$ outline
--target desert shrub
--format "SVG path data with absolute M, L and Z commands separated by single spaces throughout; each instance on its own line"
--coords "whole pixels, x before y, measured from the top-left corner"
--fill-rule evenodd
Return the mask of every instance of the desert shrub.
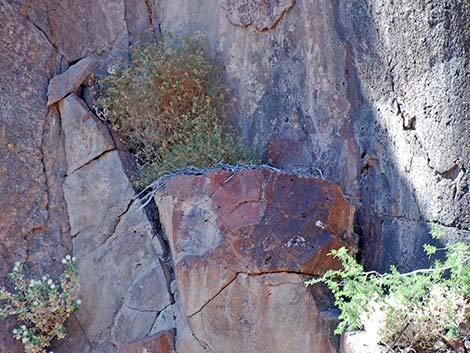
M 68 255 L 61 261 L 65 266 L 65 272 L 54 282 L 48 274 L 37 280 L 29 280 L 25 278 L 23 265 L 17 262 L 12 271 L 8 276 L 15 291 L 10 292 L 4 287 L 0 288 L 0 317 L 16 316 L 21 325 L 13 330 L 14 337 L 22 343 L 26 353 L 45 353 L 54 338 L 61 339 L 65 337 L 65 330 L 64 323 L 71 314 L 78 309 L 80 302 L 78 298 L 79 284 L 76 272 L 77 268 L 74 258 Z
M 101 83 L 103 94 L 98 101 L 112 127 L 127 144 L 135 157 L 140 171 L 137 185 L 142 186 L 156 179 L 161 171 L 171 171 L 191 165 L 201 168 L 211 166 L 218 162 L 235 164 L 251 162 L 252 156 L 234 137 L 225 126 L 222 118 L 227 101 L 227 90 L 223 83 L 223 69 L 206 55 L 194 41 L 166 38 L 145 46 L 137 46 L 132 51 L 132 57 L 130 65 L 113 70 L 113 74 L 105 78 Z
M 363 267 L 348 252 L 346 248 L 332 251 L 330 254 L 342 262 L 342 270 L 329 270 L 320 278 L 311 279 L 307 284 L 312 285 L 319 283 L 325 283 L 333 293 L 336 304 L 341 311 L 340 322 L 335 331 L 336 334 L 341 334 L 345 329 L 352 330 L 364 329 L 369 337 L 373 338 L 389 352 L 465 352 L 464 345 L 470 334 L 470 247 L 459 242 L 440 249 L 430 245 L 425 245 L 425 251 L 430 257 L 442 250 L 445 254 L 445 261 L 436 260 L 430 268 L 401 274 L 394 266 L 389 273 L 365 272 Z M 439 231 L 434 226 L 433 235 L 437 236 Z

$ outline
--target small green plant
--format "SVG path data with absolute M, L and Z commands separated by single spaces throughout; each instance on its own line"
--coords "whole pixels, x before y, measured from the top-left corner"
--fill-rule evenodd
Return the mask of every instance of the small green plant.
M 225 126 L 222 118 L 228 101 L 226 88 L 223 83 L 223 70 L 212 60 L 206 56 L 201 48 L 193 41 L 168 38 L 154 42 L 147 46 L 138 46 L 132 50 L 132 58 L 129 66 L 113 70 L 112 74 L 101 81 L 103 95 L 99 98 L 98 103 L 113 128 L 128 145 L 136 160 L 141 174 L 136 183 L 139 188 L 156 179 L 162 171 L 173 171 L 191 165 L 201 168 L 209 167 L 219 162 L 234 164 L 251 162 L 252 156 L 234 137 Z
M 19 262 L 15 263 L 13 270 L 8 276 L 15 291 L 10 292 L 4 287 L 0 287 L 0 317 L 16 316 L 21 325 L 13 330 L 14 337 L 22 343 L 26 353 L 45 353 L 54 338 L 61 339 L 65 337 L 65 329 L 64 324 L 67 318 L 78 309 L 81 302 L 78 298 L 79 286 L 77 275 L 77 265 L 74 257 L 67 255 L 62 261 L 66 268 L 58 281 L 53 281 L 48 274 L 37 280 L 29 280 L 25 278 L 23 265 Z
M 385 346 L 387 352 L 466 352 L 464 345 L 470 334 L 470 249 L 466 244 L 459 242 L 440 249 L 426 244 L 424 248 L 429 257 L 441 251 L 445 253 L 445 261 L 436 260 L 432 267 L 401 274 L 393 265 L 390 272 L 382 274 L 373 271 L 367 272 L 348 252 L 346 248 L 335 249 L 330 254 L 342 262 L 342 270 L 329 270 L 320 278 L 315 278 L 306 282 L 307 285 L 326 284 L 333 293 L 336 304 L 341 311 L 335 334 L 341 334 L 345 329 L 352 330 L 364 329 L 377 344 Z M 435 237 L 442 235 L 441 229 L 433 225 L 432 234 Z

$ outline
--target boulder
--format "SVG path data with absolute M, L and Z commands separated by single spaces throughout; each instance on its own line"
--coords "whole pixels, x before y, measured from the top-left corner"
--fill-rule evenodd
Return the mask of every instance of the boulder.
M 47 105 L 51 105 L 57 102 L 63 98 L 70 93 L 75 92 L 79 89 L 82 83 L 91 75 L 92 71 L 92 64 L 91 60 L 86 58 L 79 61 L 75 64 L 71 66 L 68 70 L 63 73 L 52 78 L 49 83 L 48 92 L 48 100 Z
M 322 329 L 320 308 L 315 304 L 316 299 L 302 283 L 312 275 L 320 275 L 328 269 L 339 265 L 333 258 L 327 255 L 331 250 L 344 246 L 355 252 L 357 248 L 357 240 L 352 228 L 354 209 L 347 201 L 338 186 L 325 180 L 262 169 L 246 169 L 233 174 L 229 171 L 212 171 L 202 175 L 183 175 L 171 178 L 163 189 L 157 192 L 156 199 L 163 228 L 169 240 L 173 256 L 176 280 L 183 308 L 194 336 L 208 352 L 283 352 L 336 352 L 335 345 L 330 338 L 330 332 Z M 178 352 L 190 352 L 190 348 L 179 345 Z

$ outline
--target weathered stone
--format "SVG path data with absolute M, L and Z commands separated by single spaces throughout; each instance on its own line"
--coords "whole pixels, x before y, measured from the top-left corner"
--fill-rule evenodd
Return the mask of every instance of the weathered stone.
M 105 154 L 100 158 L 68 175 L 64 184 L 64 193 L 67 206 L 71 230 L 71 234 L 74 238 L 74 249 L 77 255 L 82 256 L 92 251 L 107 240 L 114 232 L 122 217 L 127 211 L 131 203 L 133 195 L 133 189 L 121 166 L 118 151 L 112 151 Z M 146 217 L 142 214 L 142 220 Z
M 259 31 L 267 30 L 273 28 L 281 19 L 285 12 L 294 6 L 295 0 L 264 0 L 260 1 L 242 0 L 219 0 L 220 5 L 226 12 L 226 16 L 231 23 L 237 26 L 246 27 L 252 25 Z
M 329 332 L 322 332 L 319 322 L 319 313 L 314 301 L 303 282 L 310 277 L 289 273 L 271 273 L 258 275 L 239 274 L 235 280 L 222 290 L 217 296 L 210 300 L 201 311 L 190 318 L 191 327 L 195 336 L 209 347 L 208 352 L 267 353 L 297 353 L 301 352 L 310 353 L 335 353 L 338 349 L 330 342 Z
M 65 136 L 65 149 L 67 158 L 68 174 L 79 168 L 105 153 L 114 149 L 114 143 L 107 129 L 102 122 L 98 120 L 88 108 L 83 100 L 73 93 L 59 102 L 59 109 L 62 121 L 62 126 Z
M 334 345 L 320 323 L 320 314 L 309 291 L 302 284 L 307 277 L 299 274 L 318 275 L 330 268 L 338 267 L 338 263 L 327 254 L 333 249 L 346 246 L 355 252 L 357 244 L 352 228 L 354 209 L 345 199 L 338 186 L 324 180 L 277 172 L 265 169 L 250 169 L 241 171 L 234 175 L 228 171 L 213 171 L 201 176 L 185 175 L 172 178 L 156 196 L 161 222 L 169 240 L 175 265 L 175 274 L 182 305 L 196 341 L 209 352 L 309 352 L 316 346 L 316 352 L 335 352 Z M 177 346 L 178 351 L 187 352 L 194 343 L 187 336 Z M 308 322 L 314 328 L 307 333 L 300 329 Z M 279 309 L 282 301 L 287 310 Z M 300 342 L 296 332 L 304 336 Z M 272 327 L 266 322 L 276 322 Z M 278 324 L 285 321 L 286 327 Z
M 447 2 L 432 0 L 425 3 L 408 0 L 296 1 L 295 6 L 287 8 L 289 1 L 170 0 L 63 1 L 55 0 L 0 0 L 0 54 L 0 85 L 0 275 L 2 279 L 15 260 L 37 262 L 33 271 L 57 271 L 53 264 L 69 247 L 69 228 L 61 188 L 65 168 L 59 118 L 54 110 L 47 111 L 46 85 L 53 73 L 63 71 L 69 64 L 86 56 L 98 57 L 97 72 L 102 74 L 108 63 L 128 54 L 129 39 L 137 38 L 146 26 L 168 33 L 198 34 L 211 53 L 223 63 L 237 99 L 235 121 L 250 145 L 258 147 L 264 157 L 280 167 L 316 170 L 339 185 L 358 207 L 356 229 L 362 234 L 363 258 L 368 267 L 387 268 L 391 261 L 405 269 L 425 263 L 419 252 L 429 230 L 429 218 L 438 221 L 453 238 L 468 238 L 470 225 L 469 160 L 469 111 L 468 50 L 470 2 L 462 0 Z M 177 252 L 178 260 L 211 275 L 183 279 L 195 290 L 199 279 L 203 294 L 194 294 L 187 307 L 194 313 L 237 275 L 226 264 L 200 260 L 205 252 L 214 252 L 225 240 L 208 225 L 198 224 L 192 234 L 202 236 L 207 229 L 213 237 L 200 237 L 204 242 L 188 239 Z M 105 315 L 88 319 L 92 327 L 104 330 L 99 338 L 92 332 L 92 348 L 79 321 L 70 320 L 72 337 L 61 347 L 71 352 L 100 352 L 113 351 L 108 328 L 112 309 L 106 308 Z M 128 255 L 120 247 L 130 246 L 127 236 L 120 238 L 118 251 L 107 247 L 114 237 L 100 247 L 123 255 L 110 261 L 110 253 L 101 253 L 92 264 L 84 266 L 88 293 L 115 278 L 116 274 L 102 276 L 100 271 L 110 271 Z M 178 330 L 179 353 L 196 353 L 205 348 L 182 323 Z M 90 208 L 109 202 L 111 219 L 116 220 L 117 198 L 93 198 L 91 190 L 82 194 Z M 11 326 L 0 326 L 0 351 L 20 351 L 9 334 Z M 105 292 L 116 314 L 123 308 L 115 304 L 130 290 L 124 285 Z M 245 218 L 226 217 L 229 225 L 253 223 L 259 215 L 247 202 Z M 200 216 L 208 216 L 207 200 L 203 200 Z M 99 218 L 99 228 L 113 223 Z M 124 263 L 119 269 L 123 277 L 128 269 Z M 230 244 L 246 245 L 243 238 Z M 128 276 L 139 276 L 141 272 L 131 271 Z M 291 244 L 300 245 L 299 239 L 292 239 Z M 238 255 L 251 257 L 248 250 Z M 83 234 L 94 232 L 92 225 Z M 229 264 L 236 256 L 226 256 Z M 135 220 L 146 222 L 141 214 Z M 63 55 L 59 63 L 57 52 Z
M 297 0 L 295 4 L 271 30 L 263 32 L 231 25 L 230 9 L 248 24 L 251 20 L 249 15 L 243 17 L 236 11 L 242 1 L 221 2 L 217 0 L 207 0 L 203 6 L 190 0 L 161 1 L 161 27 L 165 33 L 198 34 L 209 49 L 225 66 L 236 97 L 236 114 L 233 119 L 250 145 L 258 148 L 266 159 L 285 169 L 296 168 L 319 170 L 325 177 L 341 186 L 342 190 L 358 205 L 356 228 L 361 234 L 365 247 L 363 257 L 367 266 L 383 269 L 394 263 L 404 270 L 426 265 L 425 257 L 407 249 L 418 249 L 422 240 L 429 241 L 429 219 L 434 220 L 464 237 L 470 236 L 470 194 L 468 190 L 470 145 L 468 55 L 470 3 L 461 0 L 450 3 L 432 0 L 423 4 L 412 0 L 386 1 L 361 1 Z M 265 1 L 251 1 L 253 7 Z M 217 5 L 225 3 L 228 11 Z
M 131 285 L 120 312 L 116 316 L 115 323 L 112 332 L 114 342 L 130 342 L 142 338 L 142 332 L 149 333 L 154 329 L 154 325 L 163 310 L 172 304 L 172 299 L 169 292 L 169 274 L 164 271 L 160 263 L 156 266 L 143 274 Z
M 62 234 L 61 226 L 66 219 L 63 215 L 63 200 L 61 194 L 61 180 L 60 155 L 63 150 L 61 143 L 60 124 L 54 112 L 49 113 L 46 104 L 47 83 L 55 68 L 58 58 L 53 47 L 39 30 L 21 16 L 15 2 L 1 0 L 0 6 L 0 196 L 0 286 L 6 284 L 6 276 L 11 270 L 15 261 L 27 262 L 28 274 L 35 276 L 46 268 L 54 277 L 60 267 L 55 265 L 67 251 L 71 241 L 62 243 L 63 237 L 67 237 L 66 228 Z M 21 352 L 21 345 L 12 336 L 11 331 L 18 325 L 12 320 L 0 320 L 0 352 Z
M 85 58 L 70 67 L 67 71 L 52 78 L 49 83 L 48 94 L 48 100 L 47 105 L 51 105 L 57 102 L 69 94 L 77 91 L 85 80 L 92 74 L 92 63 L 90 59 Z
M 129 40 L 125 13 L 127 3 L 123 0 L 111 1 L 80 1 L 82 2 L 51 0 L 41 0 L 39 1 L 22 1 L 23 11 L 28 18 L 45 33 L 61 54 L 70 63 L 90 55 L 100 55 L 107 54 L 122 55 L 128 50 Z
M 169 330 L 167 331 L 158 333 L 141 340 L 125 345 L 121 346 L 118 351 L 118 353 L 175 353 L 174 344 L 175 330 Z
M 196 177 L 187 175 L 171 179 L 156 200 L 162 211 L 161 219 L 172 246 L 176 267 L 195 257 L 202 257 L 209 252 L 215 253 L 230 271 L 256 273 L 276 271 L 296 272 L 316 275 L 334 266 L 336 262 L 325 256 L 331 249 L 346 246 L 356 249 L 356 243 L 352 228 L 354 209 L 345 199 L 339 187 L 325 180 L 263 170 L 250 169 L 239 172 L 232 177 L 230 171 L 219 171 Z
M 358 224 L 366 239 L 362 257 L 367 266 L 386 270 L 391 262 L 400 265 L 401 270 L 409 270 L 428 265 L 419 246 L 424 242 L 429 242 L 429 220 L 437 221 L 452 234 L 458 232 L 461 239 L 470 236 L 470 194 L 468 190 L 468 172 L 470 164 L 470 107 L 467 103 L 470 99 L 469 65 L 465 51 L 470 33 L 470 3 L 463 1 L 452 2 L 432 1 L 421 4 L 407 0 L 400 0 L 392 3 L 385 1 L 347 1 L 340 7 L 339 18 L 354 61 L 354 73 L 361 82 L 363 101 L 368 103 L 357 110 L 353 118 L 358 140 L 364 153 L 361 175 L 361 201 L 363 205 L 358 212 Z M 410 129 L 409 121 L 414 121 Z
M 166 275 L 163 274 L 159 258 L 163 255 L 163 249 L 153 227 L 139 201 L 134 199 L 134 190 L 125 172 L 120 152 L 116 150 L 109 151 L 93 150 L 86 141 L 98 141 L 92 146 L 97 147 L 102 140 L 112 147 L 109 135 L 100 122 L 93 117 L 78 97 L 71 95 L 64 100 L 60 107 L 65 117 L 64 122 L 67 164 L 71 166 L 79 166 L 66 177 L 63 187 L 73 240 L 73 251 L 78 259 L 80 278 L 85 278 L 81 285 L 82 306 L 76 315 L 77 325 L 84 333 L 81 340 L 70 339 L 61 344 L 57 351 L 63 353 L 80 351 L 106 353 L 115 351 L 115 346 L 135 339 L 144 338 L 151 330 L 158 314 L 164 307 L 170 305 L 170 299 Z M 70 112 L 77 111 L 86 118 L 75 121 L 67 121 Z M 134 320 L 130 322 L 124 322 L 126 318 Z M 142 291 L 143 281 L 147 287 Z M 146 280 L 146 276 L 152 276 Z
M 121 215 L 113 232 L 100 244 L 91 249 L 84 242 L 80 242 L 78 238 L 74 240 L 74 251 L 78 256 L 79 272 L 80 277 L 87 280 L 82 281 L 81 290 L 82 305 L 76 315 L 80 325 L 86 333 L 87 341 L 82 341 L 82 350 L 88 343 L 92 348 L 91 352 L 114 352 L 114 345 L 126 342 L 128 338 L 122 337 L 117 337 L 125 341 L 113 341 L 111 333 L 116 322 L 116 315 L 122 308 L 127 293 L 132 293 L 133 280 L 147 274 L 148 269 L 159 265 L 159 256 L 163 255 L 158 238 L 154 238 L 153 228 L 145 216 L 144 210 L 139 209 L 140 203 L 135 201 L 125 213 Z M 165 286 L 166 281 L 158 286 L 164 292 L 154 292 L 155 311 L 160 309 L 166 304 L 167 290 Z M 137 321 L 149 320 L 148 312 L 139 311 L 135 317 Z M 140 338 L 143 337 L 150 331 L 151 325 L 147 327 L 139 326 L 143 331 L 133 333 Z M 87 229 L 99 236 L 100 225 L 96 223 L 96 228 L 93 229 L 93 225 L 89 225 Z M 64 344 L 60 352 L 74 352 L 71 345 Z M 101 202 L 109 203 L 104 197 Z M 83 245 L 87 247 L 86 251 L 82 250 Z M 78 255 L 86 252 L 86 255 Z

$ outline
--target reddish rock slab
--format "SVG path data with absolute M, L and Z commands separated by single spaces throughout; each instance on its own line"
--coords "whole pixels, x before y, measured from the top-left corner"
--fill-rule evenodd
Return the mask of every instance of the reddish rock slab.
M 156 199 L 163 213 L 162 219 L 171 243 L 177 267 L 183 258 L 202 255 L 216 258 L 223 262 L 227 268 L 234 272 L 260 273 L 271 272 L 294 272 L 313 275 L 320 275 L 327 269 L 338 266 L 337 262 L 327 255 L 331 250 L 344 246 L 356 250 L 356 238 L 353 231 L 354 207 L 348 203 L 338 186 L 326 180 L 300 176 L 263 169 L 242 170 L 232 177 L 230 171 L 216 171 L 200 176 L 182 176 L 171 179 Z
M 317 304 L 326 300 L 320 295 L 312 295 L 303 282 L 312 275 L 320 275 L 330 268 L 338 267 L 339 263 L 326 254 L 344 245 L 354 252 L 357 248 L 357 240 L 352 228 L 354 207 L 349 204 L 338 186 L 326 180 L 273 171 L 268 169 L 247 169 L 235 173 L 223 170 L 209 172 L 203 175 L 182 175 L 170 179 L 164 188 L 158 191 L 156 197 L 161 223 L 171 246 L 177 285 L 182 306 L 188 320 L 192 335 L 205 351 L 211 353 L 231 352 L 244 353 L 335 353 L 337 349 L 331 330 L 322 323 L 323 309 Z M 177 337 L 179 353 L 195 352 L 193 343 L 183 341 Z
M 141 340 L 136 341 L 119 347 L 118 353 L 175 353 L 174 344 L 175 330 L 169 330 L 167 331 L 161 332 Z

